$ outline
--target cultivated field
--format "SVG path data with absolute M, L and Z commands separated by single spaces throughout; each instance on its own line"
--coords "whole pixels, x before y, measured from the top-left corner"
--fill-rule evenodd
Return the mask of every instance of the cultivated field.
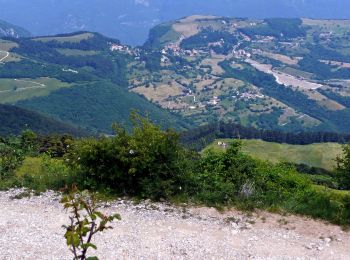
M 0 39 L 0 50 L 2 51 L 6 51 L 6 52 L 13 48 L 18 47 L 18 44 L 14 42 Z
M 210 58 L 204 59 L 201 63 L 201 65 L 209 65 L 212 69 L 214 75 L 220 75 L 224 73 L 224 70 L 222 68 L 219 64 L 221 62 L 225 60 L 225 56 L 221 55 L 214 55 Z
M 267 57 L 270 58 L 274 59 L 286 64 L 290 65 L 294 65 L 298 64 L 298 59 L 296 58 L 292 58 L 288 56 L 280 54 L 273 53 L 269 52 L 263 52 L 262 55 Z

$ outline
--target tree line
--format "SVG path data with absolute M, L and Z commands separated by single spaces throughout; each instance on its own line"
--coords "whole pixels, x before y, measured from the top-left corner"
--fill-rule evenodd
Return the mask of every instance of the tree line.
M 182 133 L 181 138 L 182 143 L 196 150 L 201 150 L 216 139 L 220 138 L 241 139 L 259 139 L 270 142 L 283 143 L 298 145 L 303 145 L 315 143 L 331 142 L 340 143 L 345 143 L 350 141 L 350 134 L 344 134 L 332 132 L 301 132 L 297 133 L 269 130 L 258 129 L 251 127 L 247 127 L 231 122 L 219 122 L 199 127 Z

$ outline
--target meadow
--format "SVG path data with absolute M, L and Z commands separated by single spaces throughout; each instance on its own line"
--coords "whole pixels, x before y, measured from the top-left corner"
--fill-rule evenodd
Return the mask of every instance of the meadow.
M 283 162 L 290 162 L 298 164 L 305 164 L 314 167 L 323 168 L 331 171 L 336 165 L 335 159 L 341 152 L 341 145 L 336 143 L 324 143 L 305 145 L 297 145 L 283 144 L 261 141 L 263 140 L 243 140 L 243 146 L 242 150 L 246 153 L 256 158 L 269 161 L 274 163 Z M 206 149 L 210 147 L 217 150 L 224 149 L 218 145 L 218 142 L 230 143 L 231 139 L 224 139 L 220 140 L 217 140 L 208 147 Z
M 11 104 L 18 101 L 30 99 L 34 97 L 45 96 L 49 95 L 53 91 L 57 90 L 61 88 L 66 88 L 72 86 L 69 84 L 53 78 L 43 77 L 42 78 L 32 79 L 22 78 L 24 79 L 20 79 L 0 78 L 0 103 L 7 103 Z

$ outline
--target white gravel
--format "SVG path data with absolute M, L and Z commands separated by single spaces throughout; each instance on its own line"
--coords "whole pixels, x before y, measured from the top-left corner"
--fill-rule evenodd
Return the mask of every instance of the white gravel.
M 147 201 L 137 204 L 127 200 L 119 199 L 112 203 L 107 203 L 102 211 L 121 214 L 122 220 L 115 223 L 114 228 L 96 237 L 95 243 L 98 247 L 96 254 L 101 260 L 106 259 L 328 259 L 350 259 L 350 234 L 343 231 L 338 227 L 317 221 L 294 216 L 282 216 L 261 212 L 248 216 L 243 213 L 233 210 L 220 213 L 211 208 L 177 207 L 162 203 L 151 203 Z M 44 259 L 73 259 L 66 247 L 61 226 L 67 222 L 67 215 L 59 203 L 59 196 L 53 192 L 48 192 L 40 196 L 32 196 L 28 198 L 18 199 L 12 198 L 23 190 L 13 190 L 5 192 L 0 192 L 0 259 Z

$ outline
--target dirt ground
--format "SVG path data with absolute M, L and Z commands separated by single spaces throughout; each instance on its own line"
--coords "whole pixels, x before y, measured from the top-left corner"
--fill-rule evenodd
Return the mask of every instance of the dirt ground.
M 340 227 L 309 219 L 295 216 L 284 216 L 261 212 L 249 215 L 233 210 L 221 213 L 212 208 L 199 208 L 189 207 L 185 205 L 176 207 L 165 203 L 152 203 L 147 201 L 136 204 L 130 201 L 118 199 L 114 202 L 107 203 L 102 211 L 117 213 L 121 214 L 122 220 L 113 224 L 114 229 L 99 235 L 95 241 L 98 248 L 97 252 L 90 252 L 102 259 L 326 259 L 350 259 L 350 234 L 342 231 Z M 64 230 L 60 227 L 67 222 L 68 216 L 59 203 L 59 197 L 51 191 L 43 195 L 20 199 L 10 198 L 21 192 L 12 190 L 7 192 L 0 192 L 0 203 L 2 207 L 0 214 L 0 259 L 72 259 L 67 249 L 63 236 Z

